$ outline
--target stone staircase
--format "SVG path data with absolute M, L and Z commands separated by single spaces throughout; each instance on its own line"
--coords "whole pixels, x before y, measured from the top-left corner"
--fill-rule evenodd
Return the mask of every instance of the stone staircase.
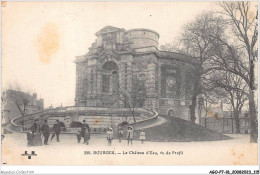
M 64 124 L 66 122 L 64 119 L 65 116 L 70 116 L 74 114 L 74 122 L 82 123 L 84 119 L 91 129 L 91 133 L 106 133 L 107 128 L 110 127 L 116 129 L 119 123 L 126 121 L 134 126 L 141 126 L 145 124 L 153 123 L 152 120 L 156 120 L 156 112 L 153 112 L 148 109 L 142 108 L 136 109 L 136 114 L 135 118 L 136 120 L 135 124 L 132 115 L 131 117 L 131 112 L 126 108 L 118 109 L 100 108 L 100 109 L 89 107 L 76 107 L 68 107 L 60 109 L 52 109 L 46 110 L 36 114 L 26 116 L 25 120 L 25 128 L 29 128 L 32 123 L 34 118 L 36 117 L 41 119 L 41 121 L 48 119 L 49 126 L 52 127 L 57 119 Z M 10 127 L 8 129 L 15 132 L 21 132 L 21 122 L 24 120 L 20 117 L 12 119 Z M 63 133 L 76 133 L 81 128 L 75 123 L 74 127 L 61 128 Z M 81 115 L 75 117 L 80 111 Z M 84 115 L 81 114 L 88 114 Z

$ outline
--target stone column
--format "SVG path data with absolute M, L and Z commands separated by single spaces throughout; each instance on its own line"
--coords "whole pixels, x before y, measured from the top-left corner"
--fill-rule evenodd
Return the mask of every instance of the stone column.
M 124 86 L 125 88 L 124 83 L 125 79 L 124 76 L 125 78 L 124 68 L 125 64 L 124 63 L 120 63 L 122 64 L 118 65 L 119 69 L 118 73 L 119 75 L 119 87 L 121 91 L 124 90 Z M 123 107 L 123 102 L 121 99 L 119 102 L 120 107 Z
M 181 100 L 185 100 L 185 83 L 186 79 L 185 81 L 186 75 L 186 69 L 184 65 L 181 65 L 180 71 L 181 83 L 180 89 L 181 88 L 180 90 Z
M 80 93 L 79 82 L 80 84 L 79 79 L 79 71 L 80 73 L 79 68 L 79 63 L 76 63 L 76 81 L 75 96 L 75 105 L 78 106 L 79 104 Z
M 86 77 L 87 81 L 88 82 L 86 86 L 87 86 L 87 97 L 86 95 L 87 101 L 87 106 L 91 105 L 90 104 L 90 100 L 91 102 L 90 97 L 92 95 L 91 90 L 91 72 L 92 68 L 89 66 L 87 69 L 87 73 Z
M 92 71 L 93 85 L 93 90 L 92 91 L 93 97 L 96 97 L 97 95 L 97 72 L 96 67 L 97 66 L 93 67 Z M 94 103 L 93 106 L 96 106 L 97 100 L 98 99 L 94 98 L 93 103 Z
M 88 86 L 89 82 L 87 78 L 87 74 L 88 68 L 87 64 L 84 64 L 83 68 L 82 66 L 82 105 L 86 106 L 87 102 L 88 90 Z
M 130 92 L 132 91 L 132 81 L 133 71 L 132 62 L 127 62 L 127 82 L 126 80 L 127 84 L 127 91 Z
M 97 95 L 100 99 L 102 92 L 102 75 L 100 70 L 97 70 L 97 82 L 96 80 L 97 84 Z M 101 102 L 99 98 L 98 100 L 98 104 L 102 103 Z
M 84 66 L 85 66 L 83 62 L 79 62 L 78 64 L 77 62 L 77 75 L 76 90 L 77 104 L 75 105 L 82 105 L 82 101 L 84 98 L 84 87 L 83 89 L 84 83 Z
M 158 85 L 158 89 L 157 93 L 159 98 L 161 97 L 161 65 L 159 65 L 158 68 L 158 73 L 157 71 L 158 76 L 158 80 L 157 81 Z
M 147 74 L 146 87 L 148 99 L 148 103 L 147 104 L 150 109 L 158 110 L 158 95 L 156 91 L 156 71 L 157 67 L 156 63 L 152 62 L 150 62 L 147 66 Z

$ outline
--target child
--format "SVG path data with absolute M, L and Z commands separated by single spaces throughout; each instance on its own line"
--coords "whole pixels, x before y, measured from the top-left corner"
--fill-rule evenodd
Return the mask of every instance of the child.
M 119 143 L 121 143 L 121 140 L 123 136 L 123 129 L 120 124 L 119 126 L 118 124 L 118 133 Z
M 140 133 L 140 138 L 142 145 L 145 139 L 145 132 L 143 128 Z
M 111 146 L 112 145 L 113 135 L 113 129 L 111 128 L 109 128 L 107 132 L 107 134 L 108 146 Z
M 84 144 L 85 142 L 88 146 L 90 138 L 90 134 L 89 129 L 87 129 L 85 130 L 84 139 Z
M 133 134 L 133 130 L 132 126 L 128 126 L 127 134 L 128 146 L 131 141 L 131 146 L 132 144 Z
M 33 146 L 33 142 L 32 144 L 33 140 L 33 136 L 32 132 L 27 132 L 27 145 L 28 147 Z
M 78 130 L 77 134 L 77 138 L 79 144 L 81 140 L 81 130 Z

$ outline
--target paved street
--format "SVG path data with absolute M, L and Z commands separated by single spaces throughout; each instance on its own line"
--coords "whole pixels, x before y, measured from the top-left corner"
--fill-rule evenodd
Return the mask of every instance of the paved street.
M 107 146 L 107 141 L 104 135 L 92 135 L 89 146 L 78 142 L 75 135 L 68 134 L 60 136 L 61 142 L 56 142 L 55 139 L 46 146 L 27 147 L 26 135 L 21 133 L 15 133 L 13 134 L 7 134 L 2 144 L 2 163 L 11 164 L 25 164 L 48 165 L 95 165 L 99 164 L 104 165 L 184 165 L 213 165 L 217 164 L 222 165 L 233 165 L 257 164 L 257 144 L 249 143 L 249 135 L 229 135 L 235 139 L 229 140 L 205 142 L 146 142 L 142 144 L 138 141 L 133 141 L 133 146 L 127 146 L 127 141 L 123 140 L 120 144 L 117 139 L 112 141 L 112 146 Z M 25 156 L 20 156 L 26 151 L 30 154 L 33 150 L 38 155 L 29 159 Z M 106 151 L 104 155 L 102 151 Z M 172 154 L 166 154 L 167 152 Z

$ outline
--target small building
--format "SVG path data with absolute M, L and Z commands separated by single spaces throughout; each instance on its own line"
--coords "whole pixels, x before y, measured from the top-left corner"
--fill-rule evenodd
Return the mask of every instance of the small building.
M 23 107 L 24 102 L 22 102 L 22 98 L 26 99 L 26 101 L 29 100 L 25 103 L 28 103 L 25 107 L 24 115 L 32 114 L 38 112 L 43 111 L 44 107 L 44 100 L 42 99 L 37 99 L 37 93 L 30 94 L 25 92 L 13 90 L 5 90 L 7 91 L 3 92 L 2 99 L 2 121 L 5 123 L 10 123 L 12 119 L 22 116 L 22 115 L 15 101 L 16 100 L 18 104 L 22 111 L 24 109 L 24 105 Z
M 219 118 L 215 118 L 211 116 L 207 116 L 205 122 L 205 117 L 202 118 L 202 125 L 205 126 L 210 129 L 215 130 L 219 132 L 228 133 L 232 134 L 233 133 L 237 133 L 236 130 L 236 123 L 232 111 L 223 111 L 223 117 Z M 240 133 L 243 134 L 249 134 L 250 130 L 250 123 L 249 112 L 247 111 L 242 111 L 239 115 Z

